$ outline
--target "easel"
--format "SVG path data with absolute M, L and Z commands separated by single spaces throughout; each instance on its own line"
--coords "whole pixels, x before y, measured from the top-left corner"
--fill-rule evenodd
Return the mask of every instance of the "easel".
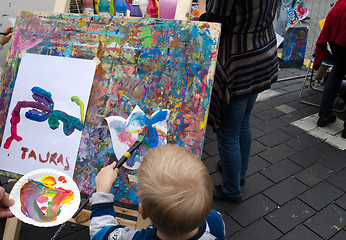
M 147 227 L 150 223 L 150 219 L 144 220 L 141 216 L 138 211 L 116 206 L 114 208 L 117 214 L 121 214 L 136 218 L 136 221 L 124 218 L 118 217 L 116 218 L 119 223 L 130 227 L 136 229 L 141 229 Z M 21 223 L 17 218 L 14 217 L 7 219 L 4 231 L 3 240 L 18 240 L 20 235 Z M 175 20 L 189 20 L 191 10 L 192 0 L 178 0 L 176 10 L 175 16 Z M 82 210 L 75 219 L 70 219 L 69 222 L 79 224 L 85 226 L 90 226 L 90 216 L 91 212 L 88 210 Z M 53 12 L 62 13 L 67 13 L 70 5 L 70 0 L 56 0 Z

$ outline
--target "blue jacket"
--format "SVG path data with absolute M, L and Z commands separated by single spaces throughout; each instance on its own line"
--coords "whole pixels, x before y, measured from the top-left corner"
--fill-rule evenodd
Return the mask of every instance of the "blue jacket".
M 134 230 L 129 227 L 118 224 L 115 218 L 115 212 L 113 206 L 113 195 L 105 193 L 98 192 L 93 194 L 92 199 L 92 209 L 90 227 L 90 235 L 92 240 L 128 240 L 132 239 L 136 240 L 138 239 L 159 240 L 157 233 L 157 228 L 153 226 L 149 226 L 145 229 L 139 230 Z M 225 229 L 221 214 L 214 210 L 211 210 L 205 222 L 200 226 L 197 234 L 189 240 L 201 239 L 202 240 L 225 240 Z

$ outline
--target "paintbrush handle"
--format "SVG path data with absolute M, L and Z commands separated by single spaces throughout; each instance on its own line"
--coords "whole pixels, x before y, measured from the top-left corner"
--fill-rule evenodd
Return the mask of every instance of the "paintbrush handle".
M 5 35 L 5 36 L 9 34 L 9 33 L 0 32 L 0 35 Z
M 96 190 L 95 188 L 93 191 L 83 203 L 75 213 L 72 217 L 73 218 L 75 218 L 87 204 L 92 196 L 93 193 L 97 191 Z
M 127 160 L 131 155 L 139 146 L 142 142 L 143 141 L 136 141 L 128 150 L 120 159 L 117 163 L 114 169 L 117 168 L 119 169 Z

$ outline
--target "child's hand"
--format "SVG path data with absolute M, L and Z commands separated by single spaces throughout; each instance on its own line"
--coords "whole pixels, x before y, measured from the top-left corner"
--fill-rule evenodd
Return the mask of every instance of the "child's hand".
M 101 170 L 97 175 L 95 179 L 96 183 L 96 191 L 99 192 L 109 193 L 113 184 L 115 181 L 117 177 L 117 175 L 118 169 L 112 169 L 116 166 L 116 162 L 113 162 L 113 163 L 101 169 Z

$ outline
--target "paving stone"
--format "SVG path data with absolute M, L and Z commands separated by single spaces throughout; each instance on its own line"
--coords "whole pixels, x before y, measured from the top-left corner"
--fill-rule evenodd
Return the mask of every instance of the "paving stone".
M 308 187 L 294 178 L 291 177 L 284 180 L 277 184 L 276 184 L 263 192 L 268 198 L 275 202 L 280 206 L 294 198 L 308 189 Z
M 319 142 L 314 145 L 314 150 L 322 155 L 322 156 L 327 157 L 331 155 L 333 155 L 340 151 L 339 149 L 323 141 Z
M 278 162 L 294 154 L 296 151 L 283 143 L 268 149 L 267 150 L 260 153 L 259 152 L 259 156 L 260 156 L 267 161 L 274 163 Z
M 217 171 L 218 171 L 217 166 L 217 162 L 220 160 L 219 155 L 218 153 L 217 155 L 215 155 L 211 157 L 209 157 L 203 160 L 203 162 L 207 168 L 209 172 L 209 174 L 213 173 Z
M 269 166 L 271 164 L 259 156 L 257 155 L 255 155 L 250 158 L 248 169 L 247 172 L 247 176 L 249 176 Z
M 292 138 L 292 136 L 280 130 L 276 130 L 259 138 L 257 140 L 263 144 L 269 147 L 272 147 L 284 142 L 287 141 Z
M 207 138 L 211 141 L 215 141 L 217 138 L 217 136 L 215 132 L 214 132 L 212 128 L 207 128 L 206 131 L 206 135 L 205 133 L 206 138 Z
M 304 183 L 309 186 L 313 186 L 317 184 L 331 175 L 332 171 L 328 168 L 324 166 L 319 163 L 316 163 L 303 170 L 296 174 L 295 173 L 295 177 Z
M 257 194 L 257 195 L 241 203 L 241 204 L 227 210 L 226 213 L 230 215 L 233 219 L 236 219 L 239 224 L 244 227 L 262 217 L 277 207 L 277 205 L 269 199 L 263 195 L 261 194 Z
M 261 152 L 265 150 L 266 150 L 266 146 L 256 140 L 252 140 L 251 147 L 250 156 L 252 156 Z
M 345 240 L 346 238 L 346 231 L 342 230 L 340 231 L 335 235 L 331 238 L 329 239 L 332 240 Z
M 259 112 L 273 108 L 272 107 L 272 106 L 265 103 L 266 102 L 261 101 L 257 101 L 254 106 L 252 113 L 254 115 L 256 115 L 257 112 Z
M 261 173 L 271 180 L 277 183 L 278 182 L 296 173 L 302 169 L 302 167 L 301 167 L 295 163 L 287 159 L 274 164 L 267 168 L 261 171 Z
M 326 158 L 320 160 L 319 162 L 323 164 L 325 166 L 335 171 L 339 171 L 344 168 L 346 167 L 346 151 L 339 151 L 335 153 L 326 157 Z
M 263 219 L 259 219 L 259 220 L 255 222 L 243 230 L 236 234 L 230 237 L 232 238 L 229 239 L 236 240 L 275 240 L 282 236 L 282 233 L 273 227 L 273 226 Z
M 202 153 L 201 160 L 202 160 L 206 159 L 210 157 L 207 153 L 203 151 Z
M 281 111 L 274 108 L 270 108 L 270 109 L 259 112 L 258 112 L 254 115 L 257 115 L 255 116 L 265 121 L 270 120 L 274 118 L 276 118 L 285 114 Z
M 312 148 L 308 148 L 295 154 L 294 155 L 289 157 L 289 159 L 301 166 L 305 168 L 323 159 L 323 155 L 322 157 L 321 154 L 317 152 Z
M 282 128 L 283 127 L 288 125 L 287 123 L 283 121 L 278 118 L 275 118 L 268 121 L 264 121 L 260 120 L 262 123 L 254 125 L 252 126 L 255 126 L 266 133 L 269 133 Z
M 332 202 L 343 194 L 343 191 L 342 191 L 334 186 L 327 182 L 321 182 L 310 190 L 307 191 L 298 197 L 304 202 L 315 209 L 315 210 L 319 211 L 326 206 Z
M 230 236 L 242 229 L 242 227 L 233 219 L 226 213 L 223 213 L 222 216 L 223 220 L 225 224 L 226 232 L 226 237 Z
M 252 125 L 251 131 L 251 135 L 253 140 L 258 138 L 264 135 L 266 133 L 264 132 L 258 128 L 257 127 L 253 127 Z
M 281 130 L 294 137 L 297 137 L 295 136 L 300 135 L 304 133 L 305 131 L 300 128 L 297 127 L 293 125 L 288 125 L 290 126 L 286 126 L 281 129 Z
M 346 219 L 346 211 L 334 204 L 331 204 L 320 212 L 306 221 L 304 224 L 320 236 L 325 239 L 328 239 L 335 234 L 346 225 L 346 221 L 343 220 Z
M 301 239 L 302 240 L 306 240 L 321 239 L 320 237 L 304 225 L 299 225 L 299 226 L 295 228 L 291 231 L 284 235 L 280 240 L 297 240 Z
M 336 186 L 344 191 L 346 191 L 346 169 L 344 169 L 342 170 L 330 178 L 328 179 L 328 183 L 329 182 Z
M 217 141 L 214 141 L 206 144 L 204 144 L 203 151 L 207 153 L 209 156 L 213 156 L 217 154 L 218 154 L 218 146 Z
M 273 184 L 273 182 L 269 180 L 265 177 L 262 175 L 258 173 L 256 173 L 246 178 L 246 182 L 244 186 L 242 186 L 242 197 L 243 201 L 255 195 L 272 186 Z
M 315 210 L 314 210 L 308 206 L 308 205 L 297 199 L 294 199 L 283 206 L 273 211 L 264 217 L 268 221 L 281 231 L 285 233 L 286 233 L 292 229 L 296 226 L 303 222 L 314 214 L 315 214 Z
M 286 142 L 287 145 L 294 149 L 298 151 L 301 151 L 322 140 L 320 140 L 306 133 L 303 134 L 298 136 Z
M 335 201 L 336 204 L 345 210 L 346 210 L 346 194 L 345 194 L 339 198 Z

